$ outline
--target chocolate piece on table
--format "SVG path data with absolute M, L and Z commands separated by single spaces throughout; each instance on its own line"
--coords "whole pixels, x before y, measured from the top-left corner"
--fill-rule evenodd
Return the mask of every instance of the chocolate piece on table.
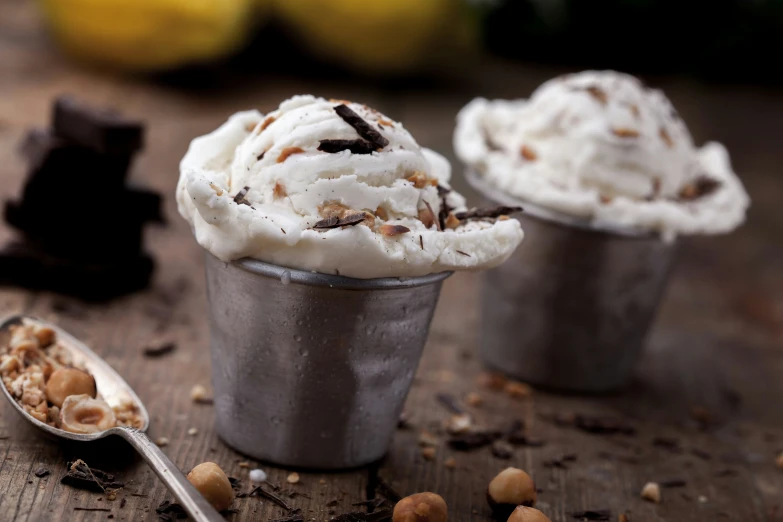
M 143 147 L 144 129 L 140 122 L 126 119 L 117 112 L 106 109 L 99 109 L 84 105 L 67 96 L 63 96 L 57 99 L 54 106 L 53 121 L 53 127 L 56 135 L 83 146 L 105 154 L 130 156 Z

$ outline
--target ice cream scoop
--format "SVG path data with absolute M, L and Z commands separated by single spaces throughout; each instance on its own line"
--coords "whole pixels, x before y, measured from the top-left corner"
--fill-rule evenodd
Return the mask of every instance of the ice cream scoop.
M 181 163 L 177 199 L 180 213 L 191 223 L 198 243 L 223 262 L 248 257 L 290 268 L 361 278 L 416 276 L 458 269 L 493 267 L 506 259 L 522 240 L 523 234 L 517 220 L 458 218 L 465 209 L 464 198 L 449 188 L 450 165 L 441 155 L 419 146 L 403 125 L 362 104 L 298 95 L 282 103 L 277 111 L 264 115 L 257 111 L 240 112 L 211 134 L 195 139 Z
M 713 142 L 697 148 L 686 126 L 662 91 L 649 88 L 633 76 L 611 71 L 587 71 L 553 79 L 540 86 L 529 99 L 511 101 L 475 99 L 460 112 L 454 138 L 457 155 L 487 183 L 513 197 L 541 206 L 546 211 L 584 218 L 593 224 L 658 231 L 671 238 L 678 234 L 728 232 L 743 222 L 749 198 L 732 169 L 727 151 L 721 144 Z

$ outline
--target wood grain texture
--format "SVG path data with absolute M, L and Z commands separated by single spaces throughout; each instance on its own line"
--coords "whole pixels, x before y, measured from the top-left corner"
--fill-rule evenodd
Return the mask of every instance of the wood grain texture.
M 754 200 L 747 226 L 726 237 L 687 239 L 633 386 L 619 394 L 596 396 L 560 395 L 538 391 L 524 401 L 479 388 L 475 382 L 481 368 L 475 356 L 479 275 L 460 273 L 446 282 L 426 351 L 406 406 L 413 428 L 399 431 L 378 473 L 403 495 L 426 490 L 440 493 L 448 502 L 452 521 L 490 521 L 484 493 L 489 480 L 507 464 L 531 471 L 540 487 L 539 506 L 556 522 L 575 520 L 570 513 L 587 509 L 611 509 L 613 521 L 624 511 L 633 522 L 783 521 L 783 472 L 774 466 L 775 453 L 783 449 L 783 235 L 781 152 L 778 142 L 783 132 L 783 92 L 704 86 L 664 78 L 656 83 L 665 89 L 690 125 L 697 142 L 712 138 L 726 142 Z M 420 142 L 447 154 L 451 158 L 451 136 L 455 112 L 473 96 L 525 97 L 538 83 L 557 72 L 484 64 L 444 87 L 422 87 L 394 92 L 352 82 L 324 80 L 315 85 L 282 74 L 253 79 L 231 89 L 207 93 L 181 90 L 158 83 L 123 80 L 77 68 L 63 60 L 40 33 L 40 24 L 27 1 L 6 0 L 0 20 L 0 196 L 5 199 L 18 193 L 26 169 L 14 151 L 26 128 L 47 123 L 51 97 L 64 92 L 75 93 L 91 102 L 116 106 L 148 122 L 149 143 L 132 176 L 171 197 L 178 176 L 177 165 L 191 138 L 215 128 L 232 112 L 254 106 L 266 111 L 291 94 L 316 90 L 324 96 L 362 100 L 404 122 Z M 221 443 L 214 431 L 212 406 L 193 404 L 188 393 L 194 384 L 209 384 L 208 338 L 201 252 L 169 196 L 165 204 L 169 227 L 148 229 L 147 244 L 160 263 L 152 289 L 100 307 L 48 294 L 0 288 L 0 313 L 28 312 L 53 320 L 85 341 L 123 375 L 144 401 L 151 414 L 150 436 L 170 438 L 166 452 L 183 471 L 205 460 L 215 461 L 249 488 L 244 462 L 266 469 L 272 482 L 283 486 L 289 471 L 244 458 Z M 84 447 L 45 440 L 4 405 L 0 409 L 0 521 L 40 521 L 157 520 L 154 508 L 169 495 L 152 472 L 120 442 Z M 516 448 L 510 461 L 497 460 L 487 448 L 465 454 L 439 444 L 434 462 L 423 459 L 417 440 L 421 429 L 438 432 L 449 414 L 434 397 L 439 391 L 461 398 L 474 390 L 484 398 L 483 406 L 466 409 L 486 427 L 505 427 L 514 419 L 524 419 L 529 435 L 547 442 L 541 448 Z M 301 472 L 301 484 L 289 487 L 300 495 L 288 500 L 310 520 L 327 520 L 367 497 L 368 469 L 333 474 Z M 127 484 L 115 501 L 59 484 L 67 460 L 76 457 L 113 472 Z M 637 435 L 596 436 L 546 421 L 547 414 L 571 412 L 618 417 L 636 427 Z M 268 520 L 283 517 L 283 511 L 264 499 L 236 499 L 230 521 Z M 644 502 L 638 494 L 645 482 L 684 479 L 685 487 L 664 489 L 660 506 Z M 147 342 L 162 337 L 177 342 L 178 349 L 168 357 L 148 359 L 140 351 Z M 691 412 L 694 408 L 707 409 L 717 421 L 709 430 L 700 429 Z M 564 469 L 545 465 L 565 454 L 577 455 Z M 677 439 L 677 449 L 653 444 L 656 436 Z M 455 187 L 474 197 L 456 172 Z M 32 474 L 41 466 L 52 471 L 45 479 Z M 456 458 L 456 470 L 443 465 L 448 457 Z M 12 234 L 3 227 L 0 240 Z M 77 511 L 86 507 L 111 511 Z

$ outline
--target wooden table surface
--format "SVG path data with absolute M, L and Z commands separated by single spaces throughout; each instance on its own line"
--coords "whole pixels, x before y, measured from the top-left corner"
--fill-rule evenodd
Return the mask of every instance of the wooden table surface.
M 477 275 L 460 273 L 446 282 L 424 356 L 406 406 L 412 428 L 396 432 L 391 450 L 376 472 L 402 494 L 433 490 L 445 497 L 453 521 L 490 521 L 484 493 L 489 480 L 506 465 L 518 466 L 533 474 L 541 490 L 538 506 L 556 522 L 574 520 L 573 511 L 611 509 L 613 521 L 623 512 L 633 521 L 783 521 L 783 471 L 775 466 L 775 455 L 783 449 L 783 173 L 783 90 L 703 85 L 687 79 L 661 78 L 652 81 L 666 90 L 700 142 L 711 138 L 724 142 L 754 201 L 747 224 L 730 236 L 687 239 L 632 386 L 620 393 L 600 396 L 558 395 L 538 391 L 524 401 L 479 388 L 475 381 L 482 368 L 476 359 Z M 290 471 L 247 459 L 225 446 L 214 433 L 212 406 L 193 404 L 189 390 L 196 384 L 210 385 L 202 253 L 177 213 L 173 196 L 179 161 L 191 138 L 213 129 L 235 110 L 256 107 L 265 112 L 292 94 L 305 92 L 363 101 L 404 122 L 419 142 L 453 157 L 451 137 L 455 112 L 473 96 L 524 97 L 541 81 L 557 72 L 489 62 L 455 79 L 433 84 L 392 89 L 333 79 L 307 80 L 281 74 L 259 74 L 219 89 L 184 89 L 166 84 L 118 78 L 77 68 L 61 58 L 48 42 L 31 7 L 22 0 L 3 0 L 0 9 L 0 198 L 17 195 L 27 169 L 15 150 L 26 129 L 47 124 L 52 97 L 71 92 L 93 103 L 116 106 L 148 123 L 148 147 L 135 165 L 133 177 L 168 196 L 165 209 L 170 226 L 148 229 L 147 244 L 160 263 L 151 289 L 104 305 L 89 305 L 70 299 L 12 288 L 0 289 L 0 313 L 30 312 L 53 320 L 95 348 L 135 389 L 151 413 L 150 437 L 169 437 L 166 453 L 184 471 L 205 460 L 215 461 L 250 488 L 244 461 L 267 470 L 271 482 L 283 484 Z M 0 520 L 158 520 L 154 508 L 170 496 L 155 475 L 126 448 L 70 446 L 44 439 L 4 404 L 0 408 Z M 483 396 L 483 406 L 465 408 L 490 428 L 523 418 L 531 436 L 547 442 L 542 448 L 517 448 L 509 461 L 499 460 L 486 448 L 468 453 L 452 451 L 442 440 L 433 462 L 424 459 L 416 442 L 422 429 L 436 430 L 449 413 L 436 399 L 437 392 L 461 398 L 473 390 Z M 328 520 L 335 514 L 357 509 L 350 504 L 364 500 L 373 469 L 328 474 L 303 472 L 291 504 L 302 509 L 306 520 Z M 114 501 L 60 484 L 67 460 L 75 458 L 114 472 L 127 484 Z M 554 412 L 618 417 L 637 429 L 635 435 L 593 435 L 546 420 Z M 286 514 L 270 502 L 253 497 L 236 499 L 230 521 L 271 520 Z M 665 488 L 660 505 L 644 502 L 638 493 L 647 481 L 685 481 L 685 486 Z M 157 359 L 144 358 L 141 349 L 157 337 L 173 340 L 178 348 L 171 356 Z M 676 449 L 653 443 L 661 436 L 679 441 Z M 552 461 L 570 453 L 577 459 L 553 468 Z M 694 416 L 694 410 L 711 414 L 707 427 Z M 32 473 L 42 466 L 53 472 L 40 479 Z M 448 457 L 456 458 L 455 470 L 443 465 Z M 457 174 L 456 187 L 471 195 Z M 78 508 L 102 508 L 107 511 L 83 511 Z M 13 233 L 4 227 L 3 241 Z

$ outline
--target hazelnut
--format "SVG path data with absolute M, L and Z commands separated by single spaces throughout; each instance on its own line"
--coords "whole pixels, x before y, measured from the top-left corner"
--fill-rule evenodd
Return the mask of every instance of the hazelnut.
M 652 482 L 648 482 L 642 489 L 641 493 L 641 497 L 645 500 L 655 503 L 660 503 L 661 499 L 661 493 L 659 484 Z
M 506 394 L 513 398 L 526 398 L 532 395 L 532 388 L 528 385 L 524 383 L 517 381 L 513 381 L 509 380 L 504 386 L 504 390 Z
M 212 462 L 204 462 L 195 467 L 188 473 L 187 478 L 191 483 L 201 494 L 216 510 L 221 511 L 228 509 L 232 504 L 234 495 L 231 485 L 227 477 L 221 468 L 216 464 Z
M 296 484 L 300 482 L 300 477 L 298 473 L 296 472 L 291 472 L 286 479 L 287 482 L 291 484 Z
M 94 378 L 86 372 L 75 368 L 61 368 L 54 371 L 46 384 L 46 396 L 48 401 L 61 408 L 66 398 L 72 395 L 87 395 L 95 399 L 97 393 L 96 384 Z
M 392 522 L 448 522 L 448 511 L 446 503 L 441 496 L 430 492 L 422 492 L 406 497 L 399 501 L 395 506 L 393 512 Z
M 528 507 L 534 506 L 537 498 L 537 494 L 535 484 L 532 478 L 524 471 L 520 469 L 509 467 L 502 471 L 490 482 L 487 492 L 487 499 L 489 504 L 493 511 L 502 515 L 510 512 L 515 508 L 520 505 Z
M 518 506 L 514 510 L 506 522 L 551 522 L 550 518 L 549 518 L 540 511 L 532 507 Z
M 191 399 L 195 402 L 199 402 L 204 401 L 207 397 L 208 393 L 206 387 L 200 384 L 198 384 L 193 386 L 190 393 Z
M 106 402 L 100 399 L 96 399 L 86 394 L 80 395 L 69 395 L 62 404 L 60 415 L 61 428 L 72 433 L 85 434 L 97 433 L 111 428 L 116 425 L 116 419 L 113 411 Z
M 429 446 L 421 449 L 421 454 L 424 459 L 428 461 L 434 461 L 436 457 L 436 449 L 433 447 Z
M 483 401 L 482 396 L 475 392 L 471 392 L 467 394 L 465 401 L 468 405 L 474 407 L 478 407 L 482 405 Z
M 44 326 L 37 326 L 34 331 L 34 335 L 38 341 L 41 347 L 45 348 L 49 346 L 55 342 L 56 337 L 56 333 L 51 328 Z

